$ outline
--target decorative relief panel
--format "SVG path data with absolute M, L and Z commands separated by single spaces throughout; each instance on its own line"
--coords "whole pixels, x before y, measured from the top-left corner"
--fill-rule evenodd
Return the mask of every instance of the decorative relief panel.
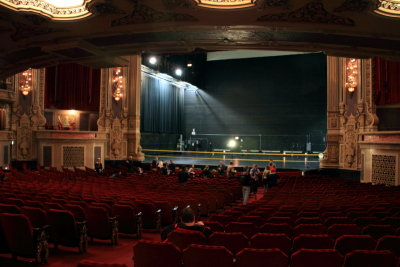
M 84 147 L 82 146 L 63 146 L 63 166 L 66 167 L 83 167 L 85 166 L 84 155 Z
M 384 155 L 372 155 L 372 182 L 376 184 L 384 184 L 394 186 L 396 181 L 396 169 L 397 161 L 396 156 Z

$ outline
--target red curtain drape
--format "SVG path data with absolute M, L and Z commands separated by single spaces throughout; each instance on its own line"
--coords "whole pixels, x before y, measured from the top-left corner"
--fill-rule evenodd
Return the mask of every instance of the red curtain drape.
M 375 60 L 375 100 L 377 105 L 396 103 L 400 103 L 400 62 L 390 61 L 376 57 Z
M 46 68 L 45 99 L 45 108 L 66 109 L 71 109 L 87 111 L 99 111 L 100 91 L 100 69 L 96 69 L 73 63 L 70 64 L 62 64 L 52 67 Z

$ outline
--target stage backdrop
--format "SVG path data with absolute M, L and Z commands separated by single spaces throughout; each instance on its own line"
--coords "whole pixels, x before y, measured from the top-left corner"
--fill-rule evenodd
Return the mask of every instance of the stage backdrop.
M 259 150 L 261 137 L 261 150 L 306 150 L 306 142 L 311 140 L 312 146 L 311 151 L 321 151 L 325 150 L 326 118 L 326 56 L 321 53 L 298 55 L 234 60 L 212 61 L 207 63 L 202 79 L 201 90 L 185 90 L 185 115 L 186 137 L 194 139 L 201 145 L 199 149 L 210 148 L 226 148 L 228 139 L 236 135 L 240 137 L 237 148 Z M 197 136 L 190 136 L 194 128 Z

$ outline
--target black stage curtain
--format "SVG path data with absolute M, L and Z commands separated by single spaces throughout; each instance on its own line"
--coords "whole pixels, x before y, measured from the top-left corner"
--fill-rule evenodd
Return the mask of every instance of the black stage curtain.
M 52 67 L 46 68 L 46 77 L 45 88 L 46 92 L 45 97 L 45 108 L 68 109 L 73 109 L 85 111 L 99 111 L 100 95 L 100 69 L 96 69 L 73 63 L 71 64 L 62 64 Z
M 184 93 L 184 89 L 177 86 L 168 81 L 147 75 L 142 75 L 141 98 L 141 132 L 166 133 L 181 133 L 183 128 L 183 123 Z

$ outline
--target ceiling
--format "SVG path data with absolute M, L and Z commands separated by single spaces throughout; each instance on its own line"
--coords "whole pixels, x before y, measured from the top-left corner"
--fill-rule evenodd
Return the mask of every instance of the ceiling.
M 93 15 L 77 21 L 53 21 L 46 17 L 27 12 L 19 12 L 0 6 L 0 78 L 7 76 L 31 67 L 42 67 L 64 62 L 75 62 L 96 67 L 126 66 L 125 55 L 140 53 L 164 53 L 179 54 L 240 49 L 315 52 L 322 51 L 330 55 L 361 57 L 381 56 L 389 59 L 400 60 L 400 19 L 382 16 L 373 12 L 379 1 L 373 0 L 258 0 L 255 7 L 231 10 L 216 10 L 197 6 L 194 0 L 91 0 L 87 6 Z M 398 0 L 388 0 L 380 2 L 398 2 Z

